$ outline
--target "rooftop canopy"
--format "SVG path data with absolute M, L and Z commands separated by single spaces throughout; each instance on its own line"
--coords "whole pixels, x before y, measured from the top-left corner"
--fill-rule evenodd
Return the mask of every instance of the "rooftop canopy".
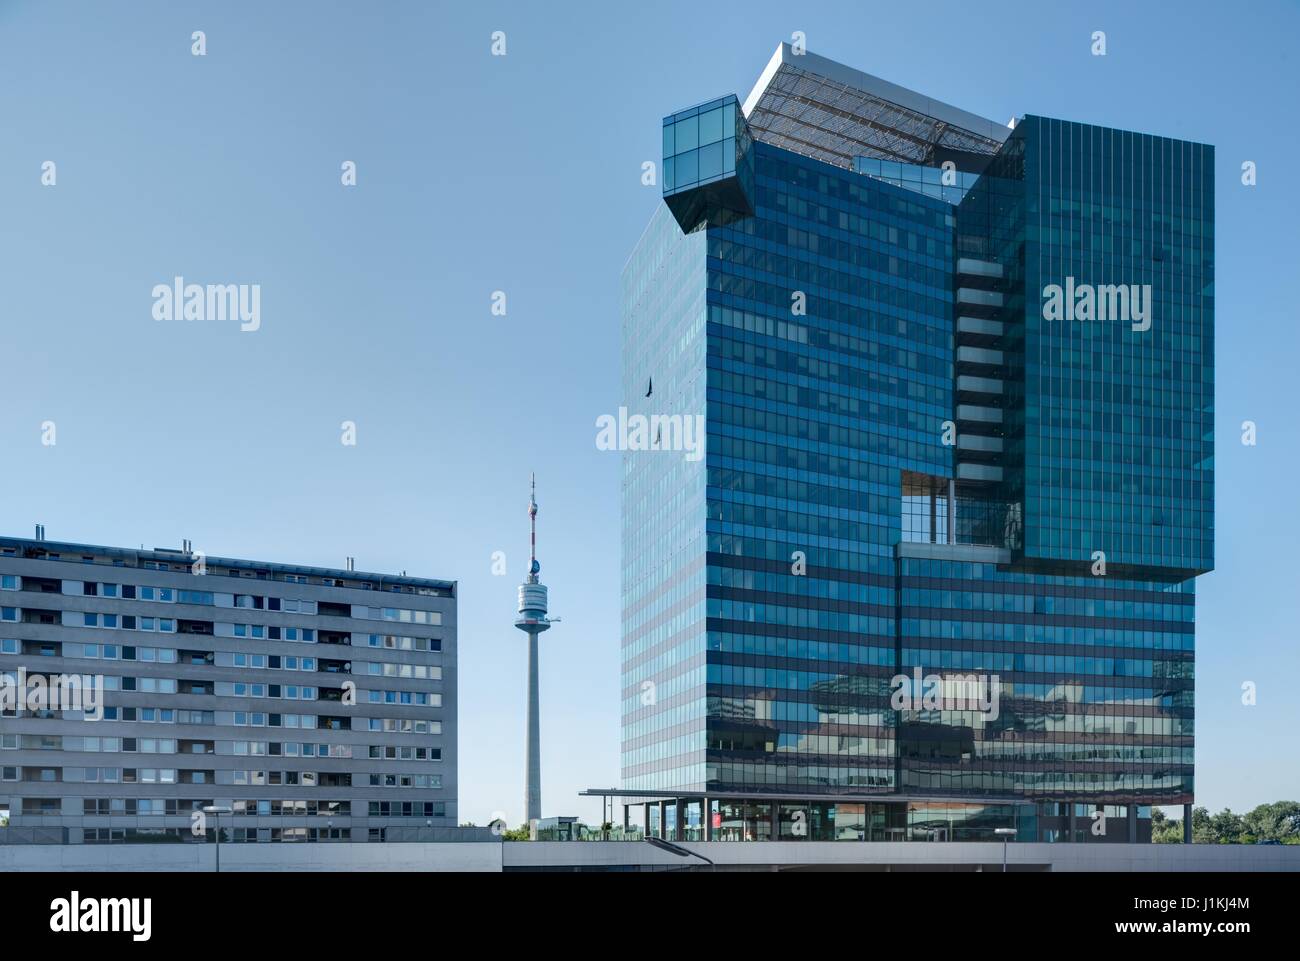
M 781 43 L 742 107 L 755 139 L 841 167 L 852 169 L 854 158 L 862 156 L 933 166 L 952 158 L 960 170 L 983 166 L 977 160 L 995 154 L 1011 131 L 1008 127 L 811 53 L 797 54 L 788 43 Z

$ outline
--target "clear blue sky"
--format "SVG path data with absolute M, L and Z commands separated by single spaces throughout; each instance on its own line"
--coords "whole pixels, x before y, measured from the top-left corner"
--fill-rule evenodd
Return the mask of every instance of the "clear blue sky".
M 1028 112 L 1214 143 L 1218 159 L 1218 570 L 1200 580 L 1198 610 L 1198 802 L 1215 809 L 1299 796 L 1300 620 L 1296 315 L 1298 192 L 1287 185 L 1300 149 L 1295 127 L 1300 21 L 1295 4 L 1123 3 L 672 3 L 7 2 L 0 16 L 0 532 L 27 536 L 42 521 L 51 539 L 154 547 L 189 539 L 208 553 L 362 568 L 460 580 L 460 816 L 483 823 L 495 811 L 522 820 L 524 642 L 511 623 L 527 552 L 527 474 L 539 472 L 541 560 L 560 625 L 543 638 L 544 813 L 599 816 L 577 789 L 618 783 L 619 455 L 596 450 L 594 418 L 619 406 L 619 270 L 659 199 L 640 182 L 640 162 L 658 158 L 661 115 L 718 95 L 747 93 L 778 42 L 803 30 L 810 50 L 1000 121 Z M 242 334 L 233 323 L 154 322 L 149 290 L 179 274 L 197 283 L 260 283 L 262 330 Z M 1258 447 L 1239 444 L 1242 420 L 1258 422 Z M 1240 186 L 1241 161 L 1258 163 L 1258 187 Z M 358 163 L 357 188 L 339 185 L 342 161 Z M 1089 55 L 1091 31 L 1107 32 L 1108 56 Z M 357 422 L 358 446 L 339 444 L 341 421 Z M 1258 706 L 1239 704 L 1244 680 L 1259 683 Z M 206 31 L 207 57 L 190 56 L 192 31 Z M 490 56 L 492 31 L 506 31 L 507 57 Z M 43 161 L 57 162 L 57 187 L 40 186 Z M 507 292 L 507 316 L 491 315 L 492 291 Z M 40 424 L 57 423 L 57 446 L 41 446 Z M 495 550 L 507 552 L 508 576 L 490 574 Z

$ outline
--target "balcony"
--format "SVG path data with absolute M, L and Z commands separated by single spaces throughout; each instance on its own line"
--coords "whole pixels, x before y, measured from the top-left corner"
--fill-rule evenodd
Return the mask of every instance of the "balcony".
M 967 338 L 999 338 L 1003 336 L 1005 328 L 1003 322 L 972 316 L 962 315 L 957 318 L 956 330 L 959 340 Z
M 956 472 L 956 478 L 960 481 L 986 482 L 993 483 L 1001 482 L 1003 478 L 1002 468 L 994 465 L 965 462 L 957 465 Z
M 1003 380 L 962 374 L 957 377 L 957 389 L 959 394 L 993 396 L 1000 397 L 1004 391 Z
M 966 277 L 987 280 L 1002 280 L 1004 276 L 1004 271 L 1001 263 L 974 258 L 962 257 L 957 259 L 956 268 L 957 277 Z
M 1003 453 L 1003 441 L 1002 437 L 973 434 L 959 434 L 957 441 L 957 450 L 962 453 L 969 453 L 990 455 Z
M 957 289 L 956 302 L 960 312 L 966 310 L 975 312 L 992 311 L 1000 310 L 1004 304 L 1004 298 L 1001 292 L 968 287 L 962 287 Z
M 959 366 L 1002 367 L 1004 363 L 1004 355 L 1002 351 L 996 349 L 972 346 L 958 346 L 956 354 L 956 361 Z
M 1003 412 L 1002 408 L 970 404 L 959 404 L 956 409 L 956 417 L 958 422 L 993 425 L 999 425 L 1003 423 Z

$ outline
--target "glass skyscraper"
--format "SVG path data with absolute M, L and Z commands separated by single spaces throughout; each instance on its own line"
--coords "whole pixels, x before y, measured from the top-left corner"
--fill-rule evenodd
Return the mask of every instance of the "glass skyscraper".
M 658 433 L 623 455 L 623 788 L 651 833 L 689 839 L 980 839 L 1010 825 L 1022 840 L 1128 841 L 1148 838 L 1150 805 L 1190 805 L 1193 797 L 1194 576 L 1213 568 L 1213 150 L 1210 146 L 1030 116 L 1006 127 L 783 44 L 744 103 L 726 96 L 664 118 L 663 202 L 623 271 L 624 405 L 652 425 L 702 413 L 708 436 L 702 459 Z

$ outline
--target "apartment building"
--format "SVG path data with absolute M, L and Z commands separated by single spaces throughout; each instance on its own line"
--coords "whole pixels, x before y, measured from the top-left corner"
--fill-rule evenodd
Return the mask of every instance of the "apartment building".
M 117 548 L 47 541 L 40 527 L 36 539 L 0 538 L 0 672 L 8 695 L 0 715 L 0 814 L 7 809 L 10 825 L 71 843 L 108 843 L 143 838 L 194 840 L 220 823 L 225 841 L 376 841 L 417 837 L 456 824 L 456 582 L 206 556 L 186 544 L 182 550 Z M 206 806 L 219 809 L 215 818 L 196 815 Z

